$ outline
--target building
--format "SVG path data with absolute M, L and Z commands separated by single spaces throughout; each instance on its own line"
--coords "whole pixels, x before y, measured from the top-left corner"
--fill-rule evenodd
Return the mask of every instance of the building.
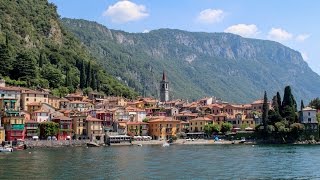
M 20 110 L 20 106 L 21 92 L 20 94 L 21 89 L 17 87 L 5 87 L 4 82 L 3 84 L 2 82 L 3 86 L 0 86 L 0 110 L 3 111 L 8 111 L 6 110 L 14 111 L 18 111 Z
M 169 85 L 168 85 L 169 83 L 166 76 L 165 72 L 163 72 L 162 81 L 160 83 L 160 102 L 165 102 L 169 101 Z
M 147 136 L 148 134 L 148 123 L 140 122 L 127 122 L 127 133 L 128 135 L 137 136 Z
M 21 106 L 22 110 L 28 110 L 28 105 L 31 103 L 37 103 L 39 104 L 44 103 L 48 103 L 48 94 L 47 92 L 43 92 L 29 89 L 23 89 L 21 95 Z
M 64 116 L 58 116 L 60 117 L 55 117 L 51 120 L 54 122 L 59 124 L 59 128 L 57 136 L 58 141 L 59 140 L 66 140 L 68 137 L 68 135 L 71 139 L 73 130 L 72 127 L 72 119 L 68 117 Z
M 1 125 L 0 128 L 0 142 L 1 144 L 4 140 L 5 142 L 5 130 Z
M 40 131 L 39 130 L 39 123 L 36 121 L 26 121 L 25 124 L 25 138 L 28 139 L 32 139 L 33 136 L 39 136 Z
M 7 141 L 11 141 L 21 139 L 23 140 L 25 137 L 25 118 L 18 112 L 14 114 L 6 114 L 6 116 L 2 117 L 2 123 L 5 129 L 5 137 Z
M 149 125 L 149 133 L 151 137 L 152 135 L 152 139 L 157 139 L 155 140 L 162 139 L 168 139 L 172 137 L 176 137 L 177 133 L 179 133 L 181 128 L 180 127 L 180 122 L 179 120 L 175 120 L 170 117 L 166 117 L 162 116 L 162 117 L 151 118 L 151 119 L 152 120 L 148 121 Z
M 72 119 L 72 126 L 74 134 L 76 139 L 83 139 L 87 138 L 86 121 L 87 116 L 86 114 L 81 112 L 76 112 L 78 113 L 74 113 L 70 116 Z
M 97 141 L 104 142 L 104 134 L 102 124 L 102 120 L 95 118 L 91 116 L 87 116 L 86 120 L 86 124 L 87 136 L 93 141 Z
M 304 124 L 305 128 L 305 132 L 307 136 L 309 135 L 313 135 L 317 137 L 317 138 L 319 137 L 318 128 L 318 124 L 316 116 L 317 110 L 310 107 L 305 107 L 307 108 L 302 109 L 302 118 L 300 119 L 300 123 Z M 309 138 L 308 136 L 307 138 Z
M 212 119 L 205 117 L 197 117 L 199 118 L 192 119 L 189 121 L 189 125 L 190 131 L 188 132 L 204 132 L 204 127 L 209 124 L 213 124 L 214 123 Z
M 50 116 L 49 117 L 49 113 L 48 111 L 43 109 L 41 109 L 34 111 L 32 114 L 31 119 L 39 123 L 46 121 L 48 121 L 48 120 Z
M 51 95 L 49 95 L 48 98 L 48 104 L 55 108 L 55 109 L 59 109 L 60 107 L 60 101 L 61 99 L 55 96 Z

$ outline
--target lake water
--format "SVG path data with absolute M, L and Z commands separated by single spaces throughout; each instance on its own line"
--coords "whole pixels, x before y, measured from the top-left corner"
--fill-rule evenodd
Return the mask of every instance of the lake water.
M 133 146 L 91 148 L 81 147 L 65 148 L 43 149 L 37 149 L 15 152 L 8 154 L 0 153 L 0 179 L 107 179 L 265 179 L 278 178 L 285 179 L 320 179 L 320 173 L 319 167 L 320 163 L 320 146 L 314 145 L 254 145 L 173 145 L 169 147 L 163 147 L 159 145 L 146 145 L 141 147 Z

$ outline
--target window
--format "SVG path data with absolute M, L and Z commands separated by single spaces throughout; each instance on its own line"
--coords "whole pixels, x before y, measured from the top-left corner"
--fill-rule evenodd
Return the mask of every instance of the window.
M 29 101 L 29 98 L 26 98 L 26 101 Z
M 308 116 L 310 116 L 310 112 L 308 112 Z
M 35 97 L 34 102 L 36 102 L 36 98 Z
M 311 118 L 308 118 L 308 123 L 311 123 Z

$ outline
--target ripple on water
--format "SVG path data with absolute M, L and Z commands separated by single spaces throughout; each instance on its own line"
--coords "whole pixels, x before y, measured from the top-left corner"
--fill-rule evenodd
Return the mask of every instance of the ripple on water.
M 8 154 L 0 154 L 0 179 L 269 179 L 273 178 L 286 179 L 316 179 L 320 178 L 320 173 L 317 165 L 320 161 L 318 154 L 320 146 L 294 146 L 284 145 L 278 146 L 258 145 L 254 146 L 236 145 L 175 145 L 165 148 L 158 145 L 138 147 L 136 146 L 114 147 L 90 148 L 67 148 L 45 149 L 37 149 L 10 153 Z

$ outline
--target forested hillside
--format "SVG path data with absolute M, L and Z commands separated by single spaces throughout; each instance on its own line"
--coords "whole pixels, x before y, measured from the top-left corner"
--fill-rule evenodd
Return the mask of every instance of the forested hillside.
M 50 88 L 55 95 L 63 95 L 70 92 L 74 92 L 78 88 L 89 90 L 103 91 L 108 95 L 121 95 L 127 97 L 132 97 L 138 95 L 131 89 L 124 85 L 118 80 L 113 77 L 106 71 L 100 65 L 92 55 L 87 51 L 86 47 L 62 26 L 59 20 L 59 16 L 56 10 L 56 6 L 44 0 L 0 0 L 0 76 L 6 79 L 6 82 L 11 85 L 34 87 Z
M 302 58 L 300 53 L 276 42 L 270 41 L 244 38 L 237 35 L 225 33 L 211 33 L 191 32 L 169 29 L 154 30 L 147 33 L 130 33 L 109 29 L 97 23 L 84 20 L 68 19 L 62 19 L 63 24 L 71 31 L 87 46 L 90 51 L 104 66 L 111 74 L 120 78 L 142 94 L 158 97 L 159 93 L 159 83 L 162 71 L 166 71 L 170 84 L 170 95 L 174 98 L 181 98 L 196 99 L 205 96 L 216 96 L 227 101 L 240 102 L 249 102 L 262 97 L 265 89 L 269 94 L 274 94 L 290 84 L 298 101 L 302 99 L 308 101 L 315 97 L 319 96 L 320 77 L 312 71 Z

